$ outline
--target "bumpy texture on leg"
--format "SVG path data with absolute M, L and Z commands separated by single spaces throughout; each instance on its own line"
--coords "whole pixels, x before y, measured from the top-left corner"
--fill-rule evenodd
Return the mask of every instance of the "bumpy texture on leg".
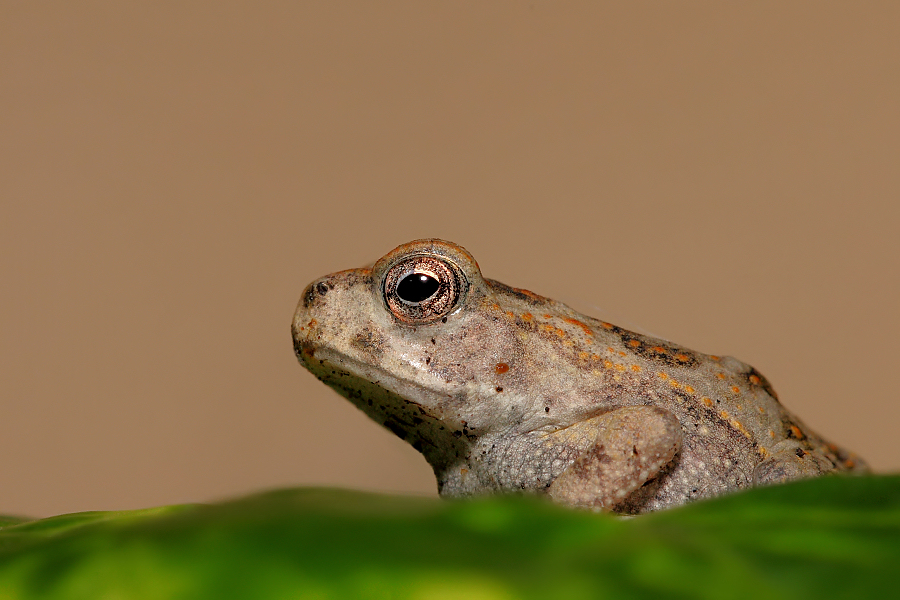
M 658 475 L 667 464 L 674 459 L 681 447 L 682 433 L 678 420 L 668 411 L 651 405 L 620 408 L 592 419 L 598 433 L 592 444 L 549 486 L 548 493 L 554 501 L 572 506 L 609 509 L 622 502 L 628 495 Z

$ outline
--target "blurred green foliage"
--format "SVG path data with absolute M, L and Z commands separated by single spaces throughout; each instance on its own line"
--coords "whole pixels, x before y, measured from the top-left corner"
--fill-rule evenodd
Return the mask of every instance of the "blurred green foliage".
M 134 511 L 79 513 L 38 520 L 0 519 L 0 599 L 119 599 L 448 598 L 495 599 L 522 598 L 816 598 L 882 598 L 896 595 L 900 554 L 900 476 L 824 477 L 760 489 L 632 519 L 561 508 L 532 497 L 494 497 L 465 502 L 320 489 L 281 490 L 213 505 L 185 505 Z

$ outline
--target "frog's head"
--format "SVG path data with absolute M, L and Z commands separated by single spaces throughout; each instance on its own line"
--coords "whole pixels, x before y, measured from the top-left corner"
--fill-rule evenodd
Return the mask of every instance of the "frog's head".
M 305 367 L 376 420 L 421 451 L 433 466 L 445 462 L 462 452 L 467 443 L 502 423 L 509 426 L 523 420 L 527 397 L 515 391 L 524 389 L 524 359 L 521 341 L 499 307 L 474 258 L 460 246 L 435 238 L 406 243 L 381 258 L 372 268 L 343 271 L 316 280 L 305 289 L 294 317 L 292 328 L 296 356 Z

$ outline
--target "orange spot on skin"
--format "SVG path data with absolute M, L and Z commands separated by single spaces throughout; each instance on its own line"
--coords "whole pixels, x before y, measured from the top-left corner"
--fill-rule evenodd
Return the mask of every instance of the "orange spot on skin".
M 607 347 L 607 351 L 611 353 L 615 353 L 615 349 L 611 347 Z
M 775 437 L 775 432 L 772 430 L 770 430 L 767 432 L 770 438 L 774 439 Z
M 641 371 L 641 367 L 640 366 L 635 364 L 636 365 L 631 365 L 631 370 L 635 372 L 639 372 Z
M 736 419 L 731 419 L 731 426 L 741 432 L 745 437 L 749 438 L 751 433 L 744 428 L 744 424 Z
M 600 324 L 602 327 L 609 330 L 613 328 L 614 327 L 612 324 L 605 322 L 601 321 Z
M 583 360 L 587 360 L 590 356 L 589 353 L 582 351 L 580 352 L 579 353 L 579 358 Z
M 507 311 L 506 314 L 508 317 L 513 318 L 514 318 L 515 315 L 514 314 L 512 311 Z
M 669 380 L 670 385 L 675 388 L 680 388 L 681 386 L 681 384 L 675 380 Z
M 606 368 L 611 368 L 613 364 L 610 360 L 606 359 L 604 359 L 603 363 Z
M 731 389 L 732 392 L 736 394 L 740 394 L 740 388 L 736 386 L 732 386 Z
M 306 355 L 310 357 L 314 356 L 314 349 L 311 347 L 305 347 L 303 351 Z
M 749 377 L 749 381 L 753 384 L 757 385 L 761 383 L 761 381 L 759 377 L 753 374 L 752 373 Z
M 600 356 L 596 354 L 592 354 L 590 358 L 594 361 L 599 361 L 601 357 Z
M 554 328 L 557 336 L 563 338 L 561 337 L 566 337 L 567 333 L 563 330 L 558 328 Z
M 587 336 L 593 336 L 594 334 L 593 330 L 586 324 L 576 319 L 572 318 L 565 318 L 564 321 L 580 328 L 584 331 Z
M 683 387 L 685 391 L 692 394 L 696 390 L 690 386 L 687 385 Z
M 664 347 L 660 346 L 655 346 L 651 348 L 652 351 L 658 353 L 667 353 L 667 351 Z
M 765 408 L 762 406 L 757 406 L 758 410 L 761 414 L 765 414 Z
M 725 378 L 725 374 L 723 373 L 718 373 L 717 372 L 716 377 L 722 380 L 726 379 Z
M 703 400 L 702 401 L 706 406 L 711 407 L 713 403 L 713 402 L 710 398 L 706 397 L 705 397 L 701 399 Z
M 619 351 L 618 354 L 623 357 L 627 356 L 627 354 L 623 351 Z
M 317 325 L 317 323 L 316 319 L 310 319 L 310 320 L 307 325 L 309 327 L 313 327 Z
M 553 317 L 553 315 L 549 314 L 545 314 L 542 316 L 546 319 L 552 319 Z
M 460 470 L 460 474 L 464 476 L 468 473 L 468 469 L 465 468 L 461 468 Z
M 625 371 L 625 369 L 624 365 L 620 364 L 615 364 L 615 368 L 616 370 L 621 372 Z
M 710 358 L 715 361 L 719 361 L 720 359 L 720 357 L 715 355 L 710 355 Z
M 846 468 L 850 469 L 854 468 L 856 463 L 852 460 L 850 459 L 846 459 L 843 464 Z
M 657 374 L 660 378 L 664 380 L 668 378 L 668 376 L 666 373 L 662 372 L 658 372 Z
M 769 453 L 764 447 L 758 447 L 758 452 L 761 458 L 765 458 L 768 457 Z
M 737 430 L 749 439 L 751 436 L 750 434 L 738 420 L 732 419 L 730 422 L 733 428 Z
M 722 409 L 719 413 L 719 416 L 724 419 L 727 420 L 728 420 L 730 415 L 729 415 L 727 411 L 723 410 Z
M 639 340 L 633 339 L 628 341 L 628 345 L 634 347 L 639 347 L 641 344 Z
M 675 355 L 675 359 L 679 361 L 684 362 L 689 360 L 689 356 L 683 353 L 679 353 Z
M 522 315 L 522 319 L 526 321 L 530 321 L 533 319 L 533 315 L 530 313 L 525 313 Z
M 502 374 L 508 372 L 510 368 L 508 364 L 503 362 L 498 362 L 495 367 L 495 370 L 497 374 Z
M 801 430 L 795 425 L 791 425 L 790 428 L 791 432 L 796 439 L 803 439 L 805 436 Z

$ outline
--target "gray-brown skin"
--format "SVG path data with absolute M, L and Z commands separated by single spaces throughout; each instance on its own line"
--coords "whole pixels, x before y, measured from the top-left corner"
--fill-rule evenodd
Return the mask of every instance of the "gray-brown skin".
M 558 302 L 484 278 L 474 258 L 462 246 L 431 238 L 402 245 L 379 260 L 373 267 L 338 272 L 313 282 L 305 289 L 291 327 L 298 359 L 313 374 L 422 453 L 435 471 L 440 494 L 452 497 L 501 492 L 543 493 L 560 503 L 635 515 L 753 486 L 840 471 L 866 469 L 862 460 L 815 435 L 781 405 L 771 386 L 759 372 L 734 358 L 705 355 L 659 339 L 634 333 L 577 312 Z

